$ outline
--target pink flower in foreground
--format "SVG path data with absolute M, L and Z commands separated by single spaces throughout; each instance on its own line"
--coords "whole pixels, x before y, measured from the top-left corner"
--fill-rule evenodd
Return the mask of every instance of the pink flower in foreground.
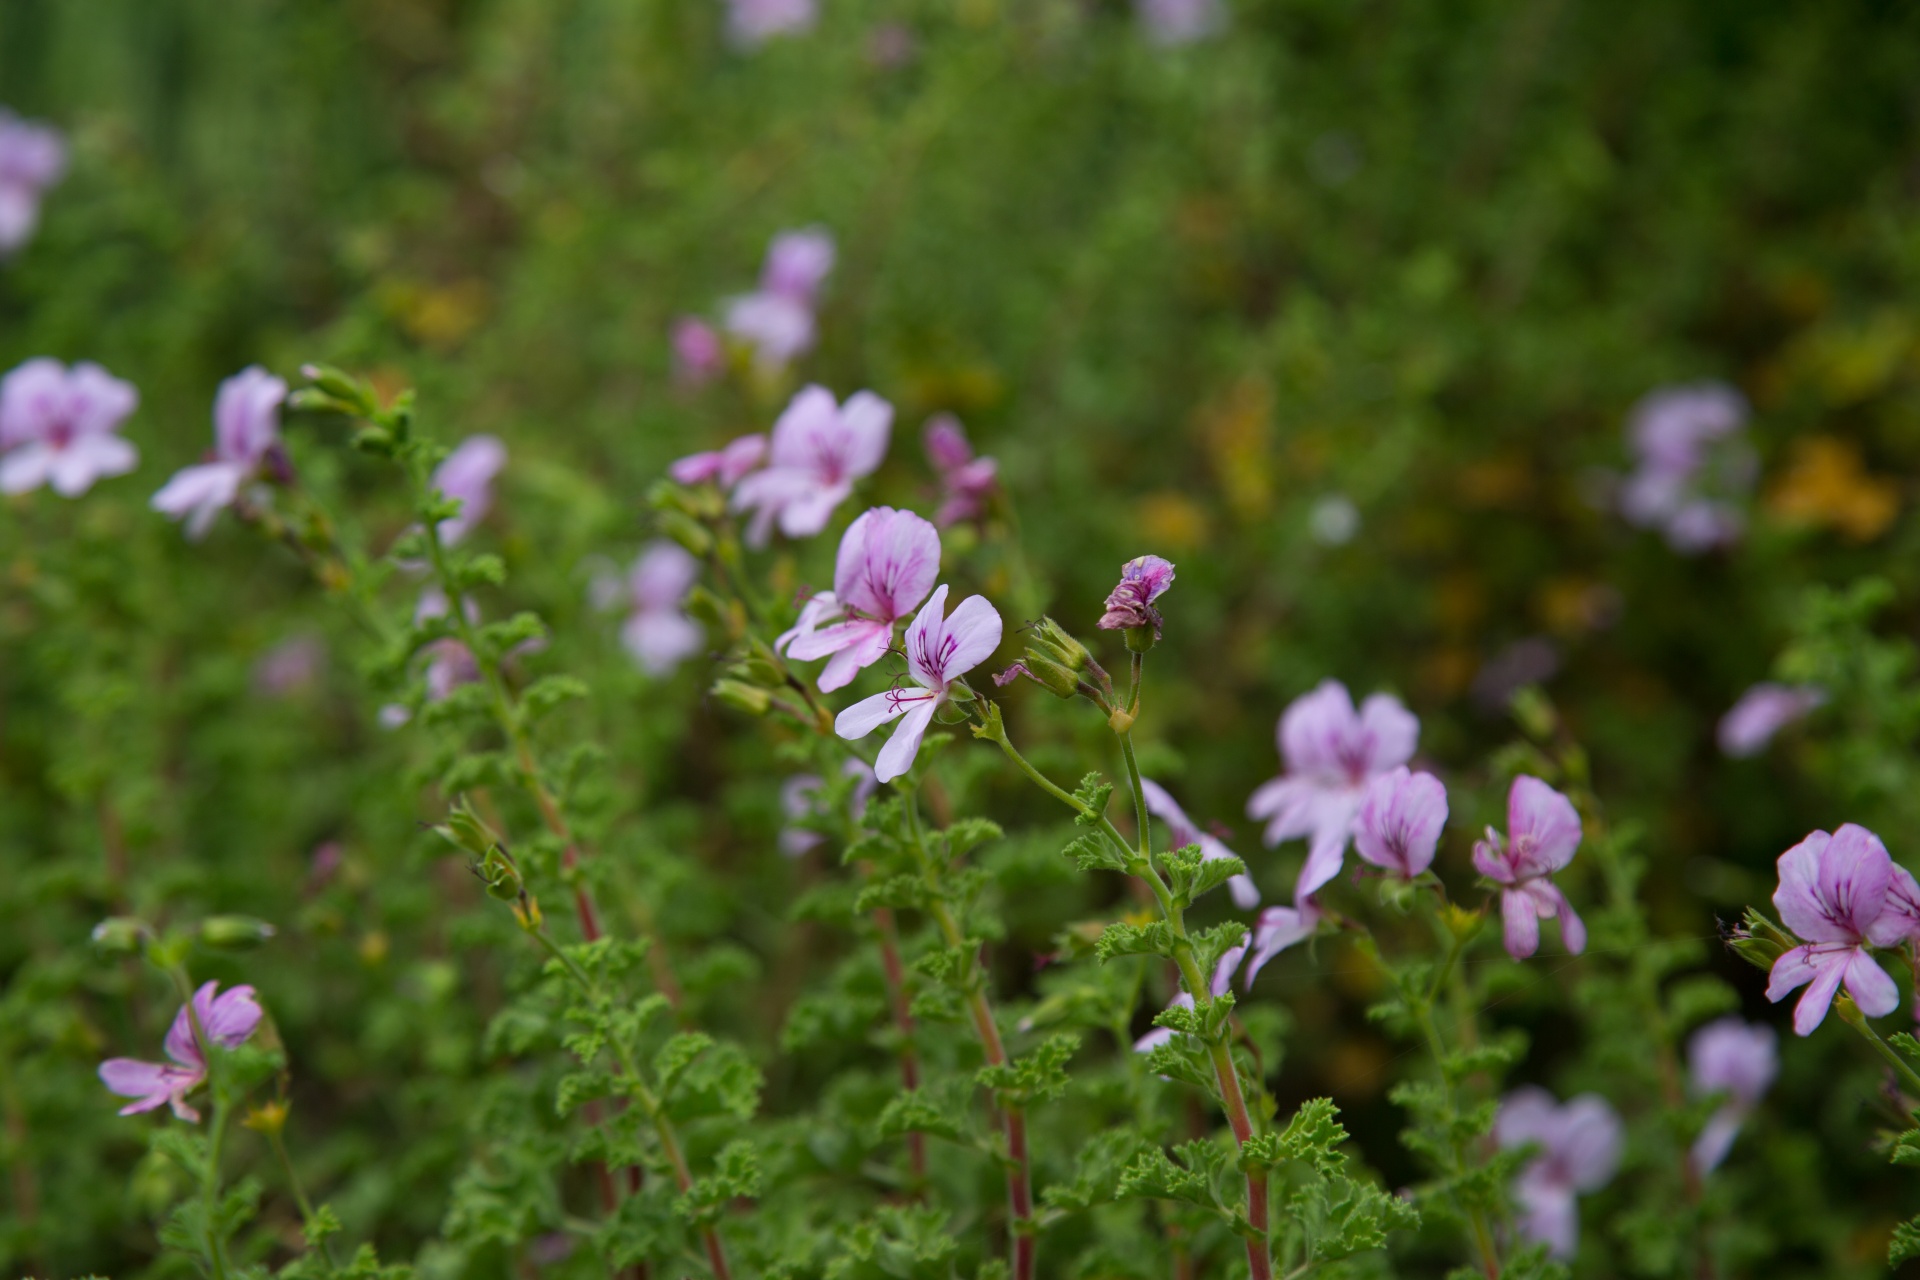
M 214 407 L 215 445 L 212 461 L 179 470 L 152 499 L 152 507 L 176 519 L 185 518 L 189 538 L 202 537 L 220 511 L 234 504 L 243 485 L 258 475 L 280 444 L 278 412 L 287 395 L 287 383 L 258 366 L 251 366 L 221 383 Z
M 777 36 L 804 34 L 812 29 L 817 19 L 817 0 L 726 0 L 728 38 L 736 47 L 752 49 Z
M 1719 722 L 1717 733 L 1718 744 L 1725 755 L 1736 758 L 1752 757 L 1764 750 L 1778 731 L 1824 704 L 1828 696 L 1823 689 L 1814 685 L 1792 686 L 1762 681 L 1749 688 Z
M 491 435 L 478 435 L 466 439 L 441 462 L 432 476 L 431 485 L 447 498 L 459 500 L 462 504 L 459 514 L 440 522 L 438 529 L 441 542 L 448 546 L 457 545 L 485 516 L 492 506 L 492 482 L 506 463 L 507 451 L 503 443 Z
M 1173 46 L 1195 42 L 1218 33 L 1226 24 L 1226 12 L 1223 0 L 1135 0 L 1136 13 L 1150 41 L 1160 46 Z
M 795 859 L 821 844 L 825 838 L 820 832 L 804 824 L 808 819 L 824 816 L 818 797 L 824 786 L 822 779 L 814 775 L 797 775 L 786 780 L 781 789 L 781 808 L 788 821 L 778 835 L 778 846 L 782 854 Z M 843 775 L 856 779 L 847 814 L 858 823 L 879 783 L 871 767 L 861 760 L 851 758 L 842 765 Z
M 1157 555 L 1144 555 L 1123 564 L 1121 580 L 1106 599 L 1104 612 L 1097 624 L 1101 629 L 1118 630 L 1151 627 L 1156 640 L 1160 637 L 1163 619 L 1152 603 L 1173 584 L 1176 569 L 1172 563 Z
M 791 539 L 815 535 L 824 528 L 838 504 L 851 494 L 854 482 L 876 470 L 885 456 L 893 413 L 892 405 L 869 391 L 858 391 L 840 405 L 826 389 L 813 384 L 798 392 L 772 428 L 768 467 L 741 480 L 730 501 L 734 510 L 754 512 L 747 539 L 754 545 L 764 545 L 774 522 Z
M 139 402 L 135 388 L 92 362 L 77 363 L 68 369 L 52 358 L 29 359 L 0 379 L 0 493 L 21 493 L 49 483 L 61 496 L 74 497 L 86 492 L 97 480 L 130 472 L 138 461 L 137 449 L 116 433 Z
M 1778 1072 L 1777 1037 L 1770 1027 L 1749 1024 L 1732 1015 L 1715 1020 L 1696 1031 L 1688 1043 L 1691 1090 L 1698 1097 L 1725 1096 L 1725 1100 L 1700 1133 L 1689 1155 L 1695 1172 L 1703 1176 L 1718 1166 L 1727 1154 L 1743 1122 L 1765 1094 Z
M 1270 846 L 1299 836 L 1309 838 L 1309 855 L 1296 884 L 1295 899 L 1306 898 L 1337 875 L 1366 789 L 1374 778 L 1408 762 L 1418 742 L 1419 722 L 1397 699 L 1385 694 L 1370 695 L 1356 712 L 1346 686 L 1330 679 L 1288 706 L 1279 723 L 1277 737 L 1287 773 L 1261 786 L 1248 801 L 1247 814 L 1267 821 L 1265 840 Z
M 1587 935 L 1583 923 L 1562 891 L 1549 878 L 1571 862 L 1583 835 L 1578 813 L 1566 797 L 1537 778 L 1522 775 L 1514 779 L 1508 797 L 1508 828 L 1505 836 L 1491 827 L 1473 849 L 1473 864 L 1482 875 L 1500 885 L 1505 947 L 1515 960 L 1533 956 L 1539 945 L 1539 918 L 1558 915 L 1563 944 L 1570 954 L 1583 952 Z
M 1582 1094 L 1561 1105 L 1544 1089 L 1527 1085 L 1509 1094 L 1502 1102 L 1495 1122 L 1494 1137 L 1504 1150 L 1537 1145 L 1541 1153 L 1521 1171 L 1512 1190 L 1521 1207 L 1520 1232 L 1530 1240 L 1547 1244 L 1552 1257 L 1564 1259 L 1575 1256 L 1578 1240 L 1577 1195 L 1604 1187 L 1618 1169 L 1623 1143 L 1623 1127 L 1613 1109 L 1597 1094 Z
M 710 483 L 729 489 L 761 464 L 767 453 L 767 437 L 758 433 L 738 437 L 719 450 L 698 453 L 681 458 L 669 466 L 669 476 L 677 482 L 688 485 Z
M 933 525 L 914 513 L 879 506 L 860 515 L 847 530 L 838 549 L 833 598 L 844 619 L 822 627 L 823 617 L 816 615 L 810 628 L 793 636 L 785 649 L 792 658 L 805 661 L 832 656 L 817 683 L 822 692 L 832 692 L 850 683 L 858 671 L 880 660 L 892 645 L 894 624 L 910 615 L 925 598 L 937 578 L 941 551 L 939 536 Z
M 942 528 L 981 516 L 986 502 L 998 487 L 996 460 L 976 457 L 960 423 L 952 414 L 938 414 L 928 420 L 923 435 L 925 451 L 936 473 L 941 489 L 941 502 L 934 517 L 934 523 Z
M 876 779 L 885 783 L 907 772 L 938 706 L 949 699 L 948 685 L 987 659 L 999 644 L 1003 633 L 1001 616 L 983 596 L 973 595 L 960 602 L 949 618 L 944 612 L 949 588 L 943 583 L 934 592 L 907 630 L 905 648 L 913 684 L 897 687 L 863 700 L 842 711 L 835 720 L 836 734 L 849 740 L 861 739 L 882 725 L 898 720 L 898 727 L 876 760 Z
M 1355 845 L 1358 855 L 1367 862 L 1408 880 L 1418 876 L 1430 867 L 1449 813 L 1444 785 L 1432 774 L 1411 772 L 1405 765 L 1374 778 L 1364 793 L 1356 822 Z
M 40 202 L 45 190 L 59 180 L 66 168 L 66 148 L 60 134 L 51 127 L 26 121 L 0 106 L 0 257 L 19 248 L 30 238 L 38 222 Z
M 98 1069 L 99 1077 L 112 1093 L 136 1099 L 118 1112 L 126 1116 L 170 1105 L 176 1117 L 197 1123 L 200 1114 L 186 1103 L 186 1096 L 207 1078 L 208 1064 L 192 1022 L 196 1016 L 207 1040 L 229 1050 L 249 1039 L 263 1017 L 252 986 L 240 985 L 218 994 L 218 983 L 208 981 L 193 995 L 191 1016 L 185 1006 L 179 1011 L 165 1039 L 164 1050 L 172 1065 L 117 1057 L 103 1062 Z
M 633 611 L 621 631 L 623 644 L 646 673 L 665 676 L 687 658 L 699 652 L 706 642 L 703 629 L 682 611 L 681 606 L 700 575 L 699 561 L 677 543 L 658 539 L 647 546 L 632 567 L 623 588 Z
M 723 370 L 725 354 L 720 336 L 709 323 L 696 317 L 681 317 L 673 325 L 671 338 L 676 378 L 683 386 L 700 387 L 712 381 Z
M 1845 824 L 1832 834 L 1816 830 L 1777 859 L 1779 882 L 1772 900 L 1785 926 L 1805 942 L 1779 956 L 1772 968 L 1766 996 L 1775 1003 L 1803 985 L 1808 988 L 1795 1007 L 1794 1030 L 1801 1036 L 1810 1035 L 1823 1019 L 1842 984 L 1863 1013 L 1873 1017 L 1888 1014 L 1899 1004 L 1896 984 L 1870 954 L 1868 945 L 1895 946 L 1913 930 L 1912 902 L 1920 896 L 1909 873 L 1894 865 L 1880 837 L 1856 824 Z
M 1176 849 L 1196 844 L 1209 861 L 1236 857 L 1221 840 L 1198 827 L 1166 790 L 1151 780 L 1143 779 L 1142 786 L 1148 811 L 1168 824 L 1170 831 L 1171 847 Z M 1227 883 L 1235 905 L 1242 910 L 1250 910 L 1260 904 L 1259 888 L 1248 874 L 1232 876 Z

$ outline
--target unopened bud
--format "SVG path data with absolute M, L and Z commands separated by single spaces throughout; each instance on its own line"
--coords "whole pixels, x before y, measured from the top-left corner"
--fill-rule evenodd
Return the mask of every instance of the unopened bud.
M 1469 940 L 1479 932 L 1485 921 L 1485 915 L 1480 910 L 1470 910 L 1450 902 L 1442 907 L 1439 914 L 1443 924 L 1454 938 L 1463 942 Z
M 710 531 L 695 518 L 679 510 L 666 510 L 659 513 L 656 521 L 660 531 L 697 557 L 704 557 L 712 550 L 713 540 Z
M 717 629 L 728 630 L 730 621 L 726 605 L 716 594 L 704 585 L 696 585 L 688 594 L 682 604 L 683 611 L 696 621 Z
M 263 920 L 243 915 L 218 915 L 204 919 L 200 925 L 200 940 L 205 945 L 222 949 L 241 950 L 258 946 L 276 935 L 274 926 Z
M 1030 662 L 1050 662 L 1074 674 L 1086 669 L 1091 659 L 1091 654 L 1083 644 L 1048 617 L 1044 617 L 1029 630 L 1027 655 Z
M 370 386 L 334 367 L 310 363 L 302 366 L 301 371 L 319 391 L 341 404 L 344 410 L 362 416 L 370 416 L 378 407 Z M 295 392 L 296 398 L 303 393 Z
M 1779 957 L 1799 943 L 1795 938 L 1757 909 L 1749 908 L 1740 923 L 1726 930 L 1725 943 L 1735 955 L 1763 971 L 1770 971 Z
M 435 825 L 432 829 L 445 840 L 477 858 L 485 858 L 502 843 L 500 837 L 486 824 L 463 798 L 448 813 L 442 823 Z
M 512 910 L 517 922 L 526 932 L 538 932 L 543 924 L 543 916 L 536 898 L 530 895 L 525 895 L 513 904 Z
M 90 939 L 97 950 L 108 955 L 127 955 L 140 953 L 150 933 L 148 926 L 140 920 L 129 917 L 113 917 L 102 921 L 94 927 Z
M 771 696 L 766 690 L 731 679 L 720 679 L 714 685 L 711 691 L 714 697 L 723 703 L 754 716 L 765 716 L 771 707 Z
M 742 681 L 760 687 L 770 689 L 784 687 L 785 680 L 779 667 L 768 657 L 758 654 L 752 654 L 732 666 L 731 674 Z

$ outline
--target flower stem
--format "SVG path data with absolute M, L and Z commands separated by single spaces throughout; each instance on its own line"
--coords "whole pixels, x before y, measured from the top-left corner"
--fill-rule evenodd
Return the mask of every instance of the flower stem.
M 271 1128 L 266 1131 L 270 1143 L 288 1180 L 289 1187 L 302 1216 L 303 1223 L 310 1228 L 315 1218 L 314 1210 L 286 1147 L 280 1128 Z M 336 1266 L 329 1241 L 323 1236 L 320 1241 L 321 1252 L 330 1266 Z
M 902 1040 L 900 1058 L 903 1087 L 907 1092 L 917 1092 L 919 1085 L 919 1064 L 913 1038 L 914 1024 L 906 996 L 904 967 L 900 956 L 897 931 L 892 908 L 880 907 L 875 910 L 874 919 L 879 936 L 882 964 L 893 1020 Z M 925 1184 L 927 1173 L 925 1135 L 917 1130 L 906 1134 L 909 1156 L 909 1165 L 917 1195 Z
M 1835 1001 L 1834 1008 L 1839 1017 L 1862 1036 L 1891 1068 L 1909 1093 L 1920 1099 L 1920 1076 L 1871 1026 L 1856 1005 L 1849 998 Z

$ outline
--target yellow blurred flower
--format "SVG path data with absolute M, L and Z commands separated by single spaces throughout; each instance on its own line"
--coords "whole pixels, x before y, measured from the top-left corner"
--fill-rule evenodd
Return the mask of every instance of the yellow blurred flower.
M 1175 491 L 1163 491 L 1143 497 L 1138 508 L 1140 530 L 1146 542 L 1161 551 L 1176 553 L 1201 547 L 1206 542 L 1208 530 L 1206 513 L 1200 505 L 1185 495 Z
M 1801 439 L 1794 444 L 1789 465 L 1767 494 L 1767 508 L 1786 523 L 1830 527 L 1856 542 L 1869 542 L 1884 533 L 1898 515 L 1900 500 L 1897 484 L 1889 479 L 1868 474 L 1856 444 L 1834 437 L 1820 436 Z
M 1219 400 L 1202 407 L 1195 415 L 1195 428 L 1215 470 L 1217 481 L 1229 508 L 1239 520 L 1251 520 L 1266 513 L 1272 498 L 1270 451 L 1272 391 L 1263 378 L 1249 377 L 1241 379 Z

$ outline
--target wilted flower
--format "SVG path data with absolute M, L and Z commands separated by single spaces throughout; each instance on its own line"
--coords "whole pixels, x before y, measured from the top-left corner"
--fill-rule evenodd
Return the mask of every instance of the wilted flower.
M 767 453 L 767 437 L 757 433 L 736 438 L 720 450 L 698 453 L 681 458 L 670 465 L 669 476 L 680 484 L 714 483 L 723 488 L 730 488 L 761 464 Z
M 786 650 L 791 657 L 803 661 L 833 656 L 817 681 L 823 693 L 843 688 L 862 669 L 880 660 L 892 645 L 894 624 L 917 609 L 937 579 L 941 550 L 939 536 L 932 524 L 914 513 L 879 506 L 864 513 L 849 526 L 839 546 L 832 597 L 843 620 L 822 627 L 828 616 L 820 612 L 810 616 L 805 630 L 793 632 Z
M 1744 519 L 1737 502 L 1750 489 L 1757 469 L 1754 454 L 1741 435 L 1747 416 L 1746 402 L 1735 389 L 1714 382 L 1662 389 L 1648 395 L 1636 407 L 1628 425 L 1629 440 L 1638 457 L 1638 467 L 1619 493 L 1622 515 L 1638 526 L 1661 529 L 1675 550 L 1691 554 L 1734 542 L 1742 531 Z
M 893 411 L 891 404 L 869 391 L 857 391 L 842 405 L 823 387 L 811 384 L 796 395 L 772 427 L 769 467 L 744 478 L 734 490 L 731 504 L 734 510 L 755 512 L 747 534 L 753 545 L 764 545 L 774 521 L 789 538 L 809 537 L 823 530 L 837 505 L 852 493 L 853 482 L 875 471 L 885 456 Z
M 1309 855 L 1296 884 L 1295 899 L 1306 898 L 1337 875 L 1366 788 L 1374 778 L 1408 762 L 1418 742 L 1419 722 L 1397 699 L 1385 694 L 1370 695 L 1356 712 L 1346 687 L 1330 679 L 1288 707 L 1278 723 L 1277 740 L 1287 773 L 1261 786 L 1248 801 L 1248 815 L 1266 821 L 1265 840 L 1270 846 L 1300 836 L 1309 838 Z
M 1563 944 L 1572 955 L 1583 952 L 1587 935 L 1583 923 L 1565 895 L 1549 878 L 1572 860 L 1583 835 L 1578 813 L 1566 797 L 1537 778 L 1525 775 L 1515 777 L 1508 796 L 1508 830 L 1504 837 L 1491 826 L 1473 848 L 1473 864 L 1482 875 L 1502 886 L 1501 900 L 1506 950 L 1515 960 L 1533 956 L 1539 945 L 1539 919 L 1558 914 Z
M 1842 983 L 1863 1014 L 1879 1017 L 1891 1012 L 1898 1004 L 1898 987 L 1870 954 L 1868 945 L 1894 946 L 1908 936 L 1914 923 L 1909 907 L 1898 903 L 1888 909 L 1896 894 L 1910 902 L 1919 897 L 1910 874 L 1894 865 L 1880 837 L 1856 824 L 1845 824 L 1832 834 L 1817 829 L 1777 859 L 1779 883 L 1772 900 L 1785 926 L 1804 941 L 1775 960 L 1766 995 L 1776 1003 L 1801 986 L 1809 987 L 1794 1009 L 1794 1029 L 1807 1037 L 1823 1020 Z
M 443 546 L 457 545 L 484 517 L 492 505 L 492 481 L 506 463 L 507 452 L 503 443 L 491 435 L 477 435 L 462 442 L 437 467 L 431 479 L 431 486 L 447 498 L 458 500 L 462 503 L 460 513 L 438 523 L 438 534 Z
M 138 460 L 137 449 L 116 433 L 139 402 L 135 388 L 94 363 L 80 362 L 68 369 L 52 358 L 29 359 L 0 379 L 0 493 L 21 493 L 48 483 L 64 497 L 80 496 L 99 479 L 131 472 Z
M 1542 1153 L 1521 1171 L 1512 1190 L 1522 1209 L 1520 1230 L 1529 1240 L 1546 1243 L 1552 1257 L 1564 1259 L 1575 1255 L 1578 1238 L 1577 1195 L 1602 1188 L 1613 1176 L 1620 1161 L 1624 1130 L 1614 1110 L 1597 1094 L 1583 1094 L 1559 1105 L 1550 1093 L 1536 1086 L 1525 1086 L 1510 1093 L 1502 1102 L 1494 1126 L 1495 1140 L 1506 1150 L 1537 1144 Z
M 820 816 L 819 795 L 825 783 L 816 775 L 797 775 L 786 780 L 781 787 L 781 808 L 788 821 L 778 835 L 778 847 L 785 856 L 797 858 L 821 844 L 825 837 L 818 832 L 802 824 L 807 818 Z M 849 816 L 856 822 L 862 817 L 879 784 L 873 769 L 862 760 L 849 759 L 842 766 L 843 775 L 857 779 L 849 804 Z
M 1716 738 L 1723 753 L 1734 758 L 1750 757 L 1763 751 L 1777 732 L 1825 703 L 1827 696 L 1824 689 L 1814 685 L 1792 686 L 1762 681 L 1749 688 L 1719 722 Z
M 1726 1096 L 1723 1104 L 1708 1121 L 1691 1150 L 1690 1161 L 1697 1174 L 1706 1175 L 1722 1162 L 1746 1117 L 1760 1101 L 1778 1073 L 1777 1038 L 1771 1027 L 1747 1024 L 1737 1017 L 1729 1016 L 1715 1020 L 1696 1031 L 1687 1044 L 1692 1090 L 1697 1097 Z
M 720 336 L 706 320 L 688 316 L 678 319 L 673 326 L 671 340 L 675 363 L 676 378 L 685 386 L 698 387 L 706 384 L 719 374 L 724 366 L 724 349 Z
M 906 632 L 907 663 L 914 685 L 896 687 L 863 700 L 840 712 L 834 727 L 841 738 L 860 739 L 882 725 L 898 719 L 898 727 L 877 758 L 875 773 L 881 783 L 906 774 L 938 706 L 949 699 L 949 684 L 989 657 L 1002 639 L 1002 619 L 986 598 L 976 595 L 964 599 L 948 618 L 944 611 L 949 588 L 944 584 L 937 587 Z
M 991 458 L 976 458 L 959 420 L 951 414 L 938 414 L 928 420 L 923 435 L 925 451 L 939 481 L 942 500 L 933 521 L 941 527 L 978 517 L 997 486 L 997 462 Z
M 177 519 L 184 517 L 189 538 L 202 537 L 220 511 L 232 505 L 244 484 L 256 476 L 280 444 L 278 411 L 287 394 L 287 383 L 258 366 L 251 366 L 221 384 L 214 406 L 215 446 L 212 461 L 182 469 L 151 499 L 153 508 Z
M 698 561 L 677 543 L 658 539 L 648 545 L 634 563 L 624 585 L 624 594 L 633 611 L 621 631 L 623 644 L 647 674 L 658 676 L 668 674 L 683 660 L 700 651 L 705 642 L 704 630 L 680 608 L 701 572 Z
M 1177 849 L 1196 844 L 1208 860 L 1229 859 L 1236 856 L 1221 840 L 1198 827 L 1164 788 L 1151 780 L 1143 779 L 1142 786 L 1148 811 L 1166 822 L 1171 830 L 1171 847 Z M 1242 910 L 1249 910 L 1259 905 L 1260 897 L 1258 887 L 1248 874 L 1232 876 L 1227 882 L 1234 904 Z
M 1357 854 L 1367 862 L 1409 880 L 1420 875 L 1431 865 L 1449 812 L 1444 785 L 1432 774 L 1412 772 L 1403 765 L 1375 778 L 1366 789 L 1359 810 L 1354 838 Z
M 1163 46 L 1172 46 L 1194 42 L 1216 34 L 1225 27 L 1227 15 L 1223 0 L 1135 0 L 1137 15 L 1151 42 Z
M 252 986 L 240 985 L 219 994 L 217 982 L 207 982 L 193 995 L 191 1016 L 185 1006 L 179 1011 L 165 1039 L 164 1048 L 173 1065 L 122 1058 L 107 1059 L 98 1069 L 99 1078 L 113 1093 L 137 1099 L 119 1111 L 122 1116 L 148 1111 L 169 1103 L 176 1117 L 197 1123 L 200 1114 L 186 1103 L 186 1096 L 208 1077 L 208 1061 L 192 1024 L 195 1017 L 208 1041 L 223 1048 L 236 1048 L 253 1034 L 263 1016 Z
M 1098 621 L 1099 628 L 1113 630 L 1128 630 L 1151 627 L 1156 640 L 1161 636 L 1163 618 L 1151 605 L 1174 583 L 1175 571 L 1172 563 L 1157 555 L 1144 555 L 1123 564 L 1121 580 L 1106 599 L 1104 613 Z
M 777 36 L 802 34 L 811 30 L 817 19 L 817 0 L 726 0 L 728 13 L 727 30 L 729 40 L 739 48 L 754 48 Z
M 753 349 L 761 371 L 774 374 L 811 348 L 816 338 L 815 312 L 819 290 L 835 261 L 835 249 L 831 234 L 819 227 L 778 234 L 771 243 L 756 292 L 729 300 L 725 313 L 725 328 Z
M 39 207 L 44 191 L 60 179 L 66 168 L 66 147 L 59 133 L 51 127 L 23 120 L 5 108 L 0 106 L 0 257 L 17 249 L 29 239 L 38 222 Z

